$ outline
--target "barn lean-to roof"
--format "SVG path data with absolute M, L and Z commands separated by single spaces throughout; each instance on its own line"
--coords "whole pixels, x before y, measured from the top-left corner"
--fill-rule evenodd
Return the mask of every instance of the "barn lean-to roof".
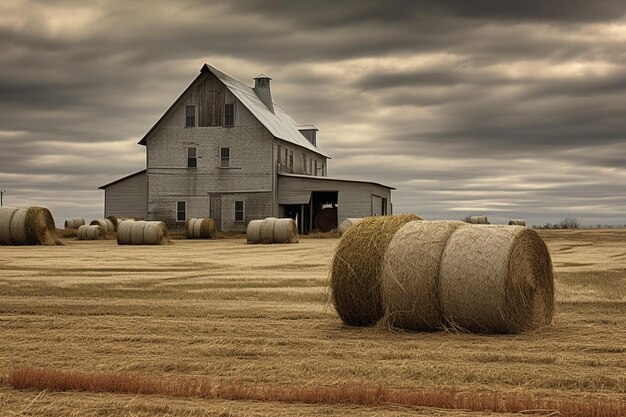
M 299 132 L 298 125 L 288 113 L 274 103 L 274 112 L 272 113 L 257 95 L 253 88 L 229 75 L 207 64 L 204 64 L 199 75 L 146 134 L 138 144 L 145 145 L 147 138 L 173 110 L 189 91 L 205 74 L 210 72 L 218 78 L 233 94 L 259 121 L 274 137 L 302 147 L 327 158 L 331 158 L 329 154 L 321 148 L 312 144 Z

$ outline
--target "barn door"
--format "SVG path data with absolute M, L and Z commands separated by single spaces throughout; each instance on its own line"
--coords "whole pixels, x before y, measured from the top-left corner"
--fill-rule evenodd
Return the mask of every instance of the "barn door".
M 221 232 L 221 196 L 210 196 L 210 217 L 215 221 L 216 229 Z

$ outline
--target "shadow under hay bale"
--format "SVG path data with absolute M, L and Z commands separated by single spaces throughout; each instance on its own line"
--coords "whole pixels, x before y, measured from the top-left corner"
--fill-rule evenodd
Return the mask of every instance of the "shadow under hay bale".
M 338 230 L 340 234 L 343 234 L 357 223 L 363 219 L 361 218 L 345 218 L 339 225 Z
M 524 227 L 512 226 L 477 226 L 469 225 L 454 231 L 443 253 L 440 275 L 440 292 L 442 312 L 447 325 L 457 329 L 478 332 L 514 333 L 531 330 L 551 323 L 554 309 L 554 288 L 552 264 L 546 245 L 535 231 Z
M 97 225 L 88 225 L 90 226 L 84 225 L 80 226 L 78 230 L 77 235 L 78 240 L 102 240 L 106 238 L 106 233 L 101 226 L 96 224 Z
M 115 232 L 115 227 L 111 220 L 107 219 L 95 219 L 89 224 L 92 225 L 96 225 L 100 226 L 103 230 L 105 234 L 110 234 Z
M 196 218 L 192 218 L 187 220 L 186 224 L 185 233 L 187 239 L 211 239 L 215 238 L 216 232 L 215 220 L 208 218 L 200 219 Z
M 165 245 L 170 243 L 169 234 L 167 227 L 163 222 L 157 221 L 145 221 L 141 220 L 137 221 L 128 219 L 118 223 L 117 241 L 118 245 Z
M 521 219 L 511 219 L 510 221 L 509 219 L 508 225 L 515 225 L 522 226 L 526 226 L 526 224 L 525 220 Z
M 48 209 L 41 207 L 30 207 L 26 209 L 22 209 L 6 207 L 0 207 L 0 245 L 63 245 L 56 237 L 56 229 L 52 215 Z
M 85 225 L 85 220 L 81 218 L 80 219 L 76 218 L 72 219 L 69 219 L 65 220 L 64 224 L 64 228 L 67 229 L 78 229 L 80 226 Z
M 380 282 L 381 271 L 384 255 L 390 242 L 398 230 L 408 222 L 422 219 L 415 215 L 394 215 L 369 217 L 356 224 L 343 235 L 336 249 L 332 262 L 330 276 L 330 282 L 332 301 L 339 316 L 345 324 L 355 326 L 365 326 L 373 324 L 383 317 L 384 310 L 382 304 Z
M 439 300 L 439 273 L 442 255 L 450 236 L 460 227 L 468 226 L 464 221 L 412 221 L 401 227 L 388 245 L 384 258 L 381 277 L 381 295 L 385 314 L 381 322 L 390 327 L 413 330 L 434 330 L 442 327 L 442 318 Z

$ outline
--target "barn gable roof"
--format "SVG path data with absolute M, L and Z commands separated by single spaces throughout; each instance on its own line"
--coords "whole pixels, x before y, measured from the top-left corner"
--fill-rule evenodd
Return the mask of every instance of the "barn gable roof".
M 274 137 L 299 146 L 323 156 L 327 158 L 331 158 L 329 154 L 321 148 L 312 144 L 299 132 L 298 125 L 288 113 L 274 103 L 274 112 L 272 113 L 257 95 L 253 88 L 229 75 L 207 64 L 204 64 L 199 75 L 172 105 L 159 120 L 142 139 L 138 144 L 145 145 L 145 140 L 156 128 L 165 117 L 174 110 L 177 104 L 204 74 L 209 72 L 215 75 L 257 119 Z

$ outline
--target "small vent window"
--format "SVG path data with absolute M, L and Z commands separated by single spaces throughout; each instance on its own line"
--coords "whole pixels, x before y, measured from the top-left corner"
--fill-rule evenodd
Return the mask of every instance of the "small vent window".
M 234 126 L 234 104 L 226 104 L 225 106 L 225 110 L 224 114 L 225 114 L 224 122 L 224 126 L 228 126 L 230 127 Z
M 186 202 L 184 201 L 178 201 L 177 204 L 177 222 L 185 222 L 186 220 Z
M 196 124 L 195 119 L 195 106 L 186 106 L 186 119 L 185 126 L 188 127 L 195 127 Z
M 244 201 L 235 201 L 234 206 L 234 221 L 237 222 L 242 222 L 244 221 L 244 217 L 245 209 Z
M 226 147 L 220 149 L 221 168 L 230 168 L 230 148 Z
M 290 150 L 289 153 L 289 160 L 288 165 L 290 169 L 293 169 L 294 163 L 294 156 L 293 151 Z
M 191 148 L 187 148 L 187 164 L 188 168 L 197 168 L 197 148 L 193 147 L 189 147 Z

